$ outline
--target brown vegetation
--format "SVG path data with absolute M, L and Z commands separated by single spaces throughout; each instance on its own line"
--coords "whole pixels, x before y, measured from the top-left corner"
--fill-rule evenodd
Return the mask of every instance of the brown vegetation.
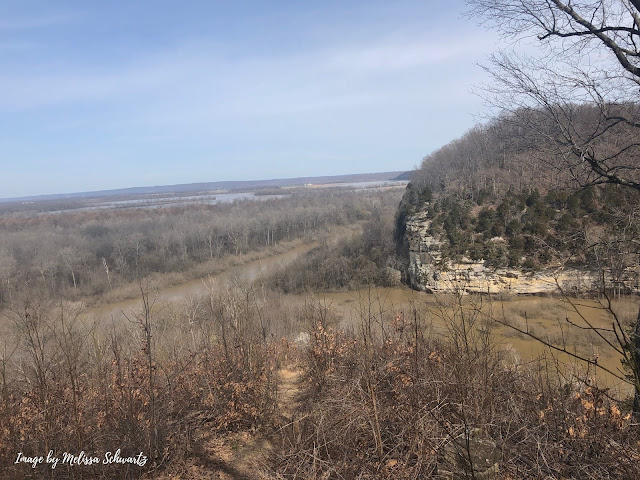
M 386 194 L 375 206 L 368 220 L 362 224 L 361 231 L 335 245 L 323 244 L 308 255 L 300 259 L 286 269 L 271 275 L 266 282 L 270 288 L 287 293 L 315 292 L 345 289 L 356 289 L 367 285 L 386 286 L 398 285 L 400 279 L 399 264 L 395 252 L 393 241 L 393 216 L 399 200 Z
M 398 314 L 390 320 L 378 317 L 363 318 L 358 334 L 338 331 L 325 324 L 320 314 L 311 339 L 303 383 L 303 401 L 293 428 L 283 428 L 282 450 L 277 465 L 278 471 L 286 478 L 453 478 L 567 478 L 637 478 L 640 472 L 639 432 L 629 413 L 608 398 L 605 391 L 559 375 L 541 360 L 524 365 L 515 364 L 496 348 L 487 329 L 476 314 L 460 309 L 447 319 L 448 335 L 442 340 L 424 336 L 421 316 L 415 311 Z
M 159 307 L 144 289 L 141 310 L 129 323 L 109 326 L 92 324 L 66 304 L 31 300 L 16 306 L 10 317 L 14 324 L 13 335 L 4 338 L 2 364 L 2 402 L 0 406 L 0 457 L 5 478 L 42 478 L 42 474 L 55 474 L 55 478 L 138 478 L 142 473 L 163 468 L 193 451 L 192 436 L 196 428 L 204 426 L 210 431 L 218 433 L 259 429 L 269 425 L 275 408 L 277 343 L 266 341 L 264 302 L 256 299 L 250 291 L 212 292 L 209 300 L 177 310 Z M 120 447 L 123 456 L 143 454 L 149 459 L 143 467 L 127 465 L 70 466 L 60 463 L 52 473 L 48 464 L 34 469 L 14 464 L 18 451 L 28 456 L 44 455 L 52 449 L 58 456 L 66 452 L 100 456 L 101 462 L 105 452 L 113 452 Z M 270 304 L 270 315 L 278 311 Z

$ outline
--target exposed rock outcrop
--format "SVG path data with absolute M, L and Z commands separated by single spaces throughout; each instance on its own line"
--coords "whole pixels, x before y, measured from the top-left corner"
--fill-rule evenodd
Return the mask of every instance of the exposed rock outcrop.
M 443 260 L 441 249 L 443 242 L 429 233 L 430 221 L 424 212 L 419 212 L 406 218 L 405 243 L 408 247 L 409 263 L 407 268 L 408 280 L 413 288 L 430 292 L 497 293 L 532 294 L 559 293 L 559 288 L 568 294 L 577 294 L 602 290 L 603 277 L 602 272 L 576 268 L 565 268 L 560 265 L 549 265 L 535 273 L 513 268 L 494 268 L 487 266 L 483 260 L 474 261 L 465 257 L 457 262 Z M 614 280 L 610 274 L 604 274 L 607 288 L 619 287 L 625 291 L 638 292 L 638 271 L 626 271 L 618 281 Z M 503 241 L 496 237 L 495 242 Z

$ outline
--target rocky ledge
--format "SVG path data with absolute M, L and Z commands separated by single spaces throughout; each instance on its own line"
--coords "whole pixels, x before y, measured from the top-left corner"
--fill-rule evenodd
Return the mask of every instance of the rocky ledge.
M 429 234 L 430 221 L 424 213 L 417 213 L 406 220 L 406 238 L 409 248 L 408 276 L 412 287 L 419 290 L 430 292 L 436 292 L 537 294 L 556 294 L 561 290 L 570 295 L 592 292 L 602 291 L 603 273 L 575 268 L 565 268 L 560 265 L 549 266 L 537 272 L 530 272 L 513 268 L 495 268 L 487 266 L 483 260 L 476 261 L 463 257 L 459 262 L 443 261 L 441 253 L 442 242 Z M 640 292 L 638 285 L 639 271 L 626 271 L 618 281 L 614 280 L 610 274 L 605 272 L 604 278 L 607 288 L 618 288 L 624 291 Z M 494 241 L 502 241 L 499 237 Z

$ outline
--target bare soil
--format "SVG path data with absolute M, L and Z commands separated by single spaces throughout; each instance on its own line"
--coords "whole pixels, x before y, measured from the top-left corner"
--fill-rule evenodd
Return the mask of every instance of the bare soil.
M 172 466 L 169 471 L 155 476 L 147 476 L 146 479 L 169 480 L 275 480 L 279 478 L 270 472 L 269 460 L 273 450 L 272 440 L 264 434 L 247 432 L 233 433 L 223 436 L 215 435 L 203 425 L 194 435 L 192 454 L 188 460 Z M 280 369 L 278 373 L 279 380 L 277 394 L 278 415 L 281 420 L 282 428 L 295 428 L 296 424 L 294 415 L 298 405 L 299 380 L 300 372 L 295 366 L 288 366 Z

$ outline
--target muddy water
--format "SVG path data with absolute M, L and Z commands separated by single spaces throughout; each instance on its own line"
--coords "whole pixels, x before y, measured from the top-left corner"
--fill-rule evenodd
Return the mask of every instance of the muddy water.
M 269 256 L 229 268 L 223 272 L 204 278 L 193 280 L 176 286 L 149 292 L 149 299 L 156 304 L 170 302 L 178 302 L 208 294 L 212 285 L 216 287 L 223 287 L 235 284 L 245 284 L 282 269 L 296 260 L 302 257 L 318 246 L 318 242 L 313 242 L 292 248 L 283 253 Z M 133 299 L 124 301 L 105 304 L 86 310 L 88 314 L 100 319 L 125 320 L 125 315 L 129 318 L 141 311 L 142 304 L 140 299 Z
M 284 268 L 322 244 L 331 247 L 361 231 L 361 224 L 356 223 L 347 227 L 336 227 L 323 233 L 319 240 L 301 245 L 297 244 L 291 247 L 283 253 L 267 255 L 256 260 L 229 267 L 222 272 L 169 287 L 150 291 L 149 298 L 151 302 L 160 303 L 177 302 L 199 297 L 208 294 L 212 285 L 217 288 L 239 284 L 245 284 L 278 271 Z M 131 314 L 141 311 L 142 304 L 141 298 L 121 301 L 104 303 L 87 309 L 86 314 L 101 319 L 124 320 L 125 315 L 130 318 Z
M 596 335 L 586 330 L 571 326 L 569 322 L 585 329 L 589 324 L 597 328 L 611 328 L 613 317 L 597 300 L 529 296 L 497 298 L 471 296 L 464 298 L 461 307 L 453 296 L 427 294 L 404 287 L 362 289 L 357 291 L 318 294 L 316 298 L 340 319 L 340 326 L 357 330 L 363 318 L 376 317 L 381 312 L 388 316 L 401 312 L 411 316 L 414 306 L 420 314 L 423 322 L 433 335 L 444 336 L 449 335 L 447 323 L 451 321 L 453 309 L 462 307 L 468 317 L 478 311 L 477 319 L 485 321 L 491 329 L 493 341 L 498 349 L 505 351 L 515 360 L 522 363 L 541 358 L 549 365 L 558 366 L 558 371 L 568 379 L 574 377 L 597 379 L 600 385 L 606 385 L 619 394 L 626 395 L 631 392 L 630 386 L 602 369 L 578 360 L 565 353 L 551 350 L 529 337 L 495 321 L 505 321 L 556 345 L 566 344 L 568 351 L 590 359 L 598 358 L 598 365 L 622 376 L 621 356 Z M 613 303 L 613 309 L 626 327 L 636 317 L 638 306 L 637 297 L 628 297 Z

